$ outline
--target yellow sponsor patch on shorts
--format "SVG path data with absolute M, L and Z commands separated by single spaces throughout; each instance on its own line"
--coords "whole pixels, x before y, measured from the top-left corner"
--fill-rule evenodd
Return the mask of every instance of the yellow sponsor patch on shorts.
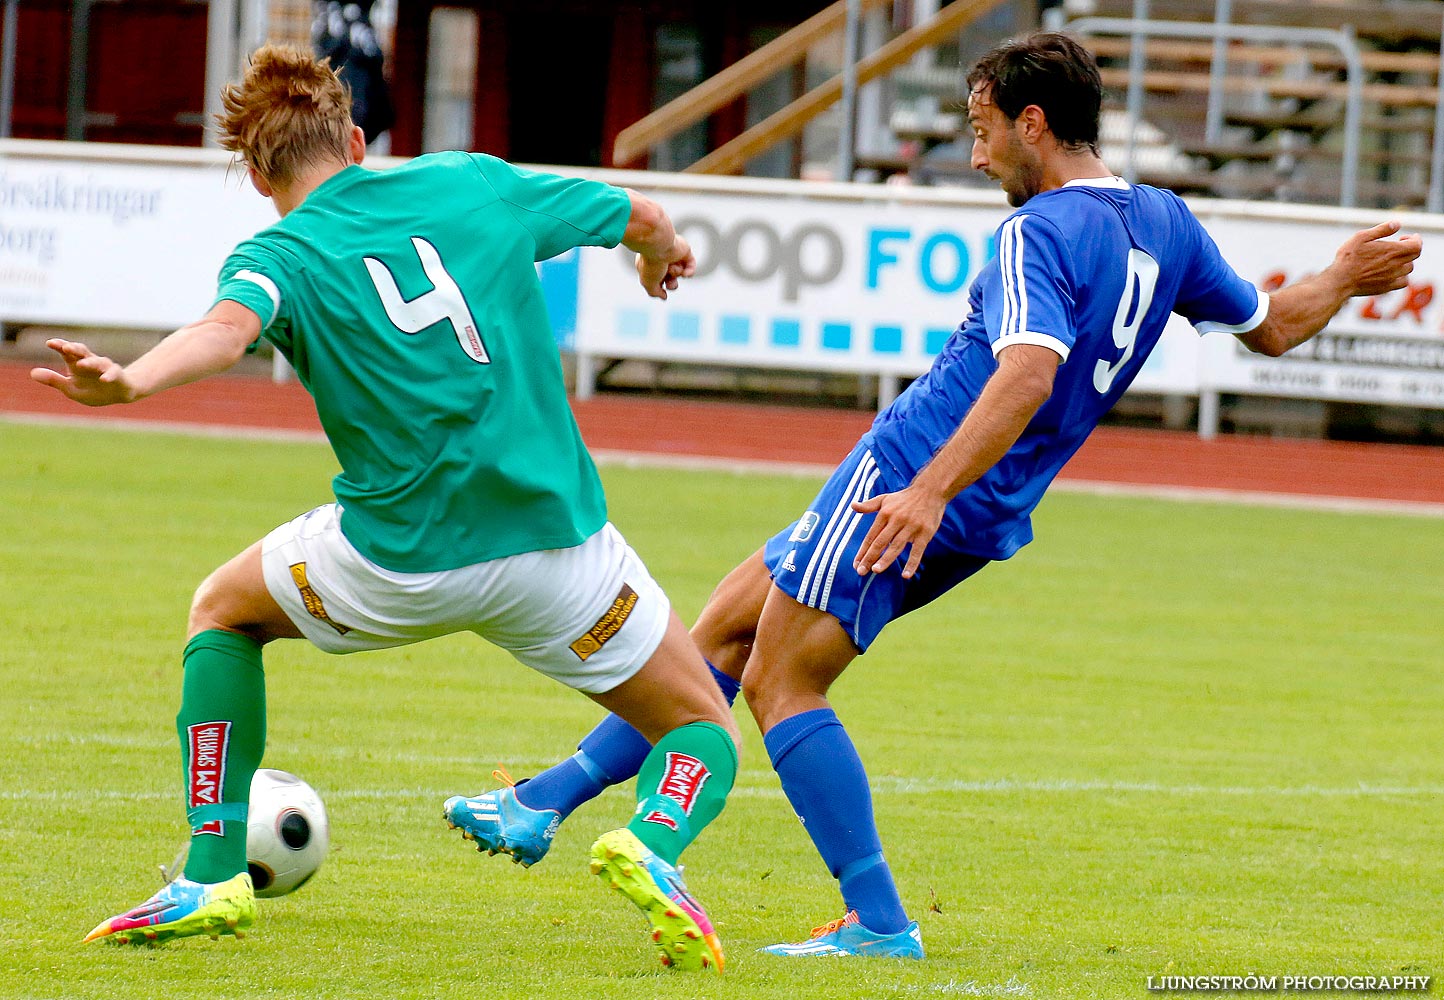
M 306 610 L 312 617 L 327 624 L 343 636 L 353 629 L 340 624 L 330 618 L 320 597 L 310 585 L 307 578 L 305 561 L 290 565 L 290 571 Z
M 597 652 L 616 634 L 631 614 L 638 600 L 638 594 L 628 585 L 624 583 L 618 595 L 606 612 L 586 634 L 571 644 L 569 648 L 580 660 L 584 661 Z

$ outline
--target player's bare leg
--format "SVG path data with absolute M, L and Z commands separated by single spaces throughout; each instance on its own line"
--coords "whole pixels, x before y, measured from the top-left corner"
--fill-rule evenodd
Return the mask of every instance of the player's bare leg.
M 908 921 L 884 857 L 876 828 L 866 773 L 851 741 L 827 700 L 827 691 L 857 655 L 857 649 L 835 617 L 801 604 L 774 586 L 766 600 L 743 681 L 747 701 L 763 733 L 770 759 L 793 807 L 839 885 L 844 898 L 845 916 L 816 928 L 806 942 L 770 946 L 763 951 L 786 956 L 834 955 L 922 958 L 923 951 L 917 923 Z
M 710 676 L 705 662 L 674 610 L 661 644 L 639 671 L 621 684 L 607 692 L 590 696 L 594 701 L 623 719 L 652 744 L 672 729 L 695 722 L 708 722 L 725 730 L 736 743 L 741 738 L 727 702 Z
M 652 748 L 652 741 L 614 711 L 582 739 L 578 751 L 532 778 L 516 783 L 501 769 L 493 774 L 506 785 L 470 799 L 465 813 L 447 817 L 453 826 L 463 826 L 482 851 L 506 854 L 527 867 L 544 858 L 559 826 L 573 810 L 611 786 L 634 778 Z M 690 634 L 707 661 L 709 681 L 728 706 L 736 696 L 761 611 L 772 583 L 760 550 L 731 572 L 717 587 Z M 635 697 L 625 685 L 621 695 L 636 703 L 636 711 L 651 712 L 640 682 Z
M 743 681 L 743 691 L 752 714 L 764 735 L 782 720 L 810 710 L 830 708 L 826 693 L 859 652 L 834 616 L 802 605 L 771 584 L 759 621 Z
M 302 638 L 303 634 L 275 601 L 265 583 L 261 560 L 262 543 L 258 541 L 217 569 L 201 583 L 194 595 L 188 621 L 188 639 L 210 628 L 242 634 L 263 645 L 276 638 Z
M 709 663 L 724 674 L 740 681 L 747 665 L 765 603 L 772 588 L 771 575 L 765 563 L 763 550 L 759 549 L 733 570 L 718 584 L 691 630 L 691 637 Z

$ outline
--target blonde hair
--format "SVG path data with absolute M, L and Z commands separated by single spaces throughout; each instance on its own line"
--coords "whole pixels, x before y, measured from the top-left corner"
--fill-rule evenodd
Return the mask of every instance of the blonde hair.
M 338 159 L 349 163 L 348 145 L 352 128 L 350 93 L 325 58 L 319 60 L 308 51 L 296 46 L 267 44 L 253 52 L 241 83 L 225 85 L 221 95 L 223 112 L 217 116 L 221 146 L 236 153 L 272 187 L 286 188 L 307 167 Z

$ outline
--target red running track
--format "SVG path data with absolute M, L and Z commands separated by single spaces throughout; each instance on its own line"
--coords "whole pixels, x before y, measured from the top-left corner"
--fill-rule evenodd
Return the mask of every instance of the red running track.
M 1096 432 L 1063 471 L 1061 479 L 1133 486 L 1275 493 L 1286 495 L 1444 504 L 1444 448 L 1231 436 L 1205 442 L 1191 433 L 1104 427 Z M 632 396 L 607 396 L 572 403 L 585 440 L 595 450 L 830 467 L 841 459 L 870 424 L 871 416 L 862 412 L 672 400 Z M 262 377 L 226 376 L 179 388 L 126 407 L 86 409 L 28 380 L 29 363 L 0 362 L 0 413 L 188 424 L 263 430 L 320 433 L 320 427 L 310 397 L 295 383 L 277 385 Z

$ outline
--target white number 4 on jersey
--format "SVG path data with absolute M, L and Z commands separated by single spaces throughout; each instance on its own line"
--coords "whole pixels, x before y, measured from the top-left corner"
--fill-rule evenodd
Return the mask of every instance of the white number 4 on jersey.
M 433 288 L 409 301 L 404 300 L 389 268 L 377 258 L 365 257 L 364 262 L 390 321 L 404 333 L 415 334 L 443 320 L 450 321 L 462 350 L 477 363 L 489 364 L 489 357 L 479 335 L 476 322 L 458 286 L 443 264 L 436 248 L 422 237 L 412 237 L 411 242 Z

